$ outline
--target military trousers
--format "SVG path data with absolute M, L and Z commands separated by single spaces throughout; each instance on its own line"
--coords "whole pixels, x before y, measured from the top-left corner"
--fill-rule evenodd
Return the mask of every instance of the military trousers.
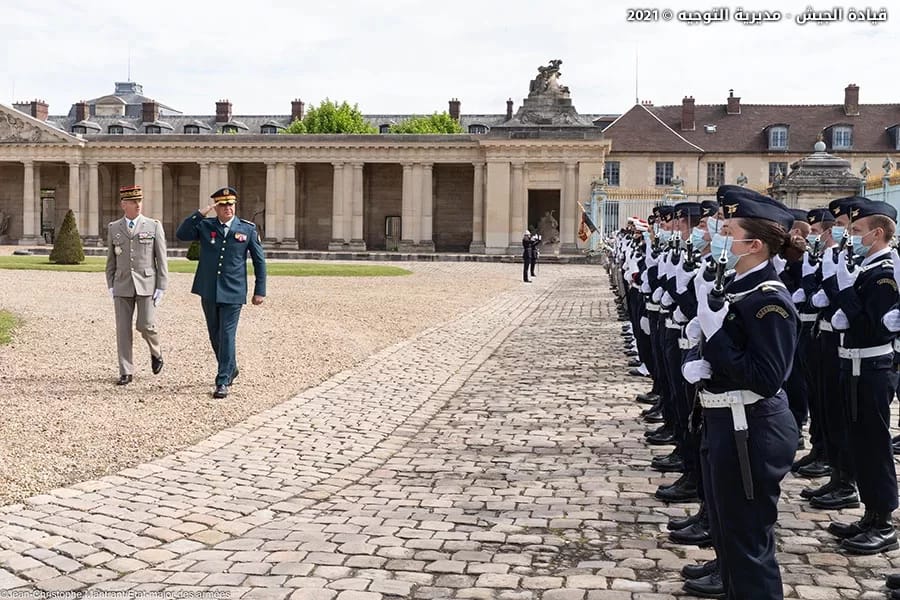
M 201 299 L 202 306 L 208 330 L 210 342 L 218 362 L 218 368 L 215 381 L 215 385 L 228 385 L 236 367 L 236 333 L 242 304 L 223 304 L 205 299 Z
M 157 357 L 161 356 L 159 337 L 156 325 L 156 308 L 153 304 L 152 296 L 114 296 L 114 302 L 116 321 L 117 344 L 119 371 L 120 375 L 133 375 L 133 324 L 135 309 L 137 307 L 137 318 L 134 326 L 141 334 L 143 338 L 147 343 L 152 356 Z

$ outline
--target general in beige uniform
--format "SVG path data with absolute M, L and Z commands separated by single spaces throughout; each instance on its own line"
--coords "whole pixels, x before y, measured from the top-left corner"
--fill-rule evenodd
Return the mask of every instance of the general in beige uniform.
M 151 369 L 155 375 L 164 367 L 156 321 L 156 309 L 167 286 L 168 273 L 165 236 L 161 222 L 140 215 L 142 192 L 140 186 L 128 186 L 120 189 L 120 203 L 124 213 L 124 217 L 109 224 L 106 272 L 107 284 L 115 306 L 118 359 L 120 377 L 117 385 L 125 385 L 131 382 L 134 370 L 133 361 L 133 323 L 135 307 L 137 311 L 136 328 L 148 344 L 151 356 Z

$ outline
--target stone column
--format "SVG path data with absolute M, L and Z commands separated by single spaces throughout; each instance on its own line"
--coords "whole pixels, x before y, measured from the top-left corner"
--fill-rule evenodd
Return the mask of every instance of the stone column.
M 486 254 L 505 254 L 509 246 L 511 180 L 510 163 L 503 161 L 488 161 L 486 167 L 484 223 Z
M 148 217 L 162 222 L 164 217 L 163 180 L 162 163 L 152 163 L 149 167 L 149 180 L 150 194 L 145 189 L 144 198 L 145 205 L 141 213 Z M 150 200 L 150 206 L 145 206 L 148 199 Z
M 266 242 L 274 242 L 278 241 L 277 219 L 277 201 L 278 203 L 276 188 L 276 164 L 272 162 L 266 162 L 266 182 L 265 213 L 264 230 Z
M 415 218 L 413 191 L 413 167 L 412 163 L 402 163 L 402 200 L 401 223 L 401 239 L 398 245 L 398 250 L 404 252 L 408 252 L 412 250 L 414 246 L 417 233 Z
M 39 164 L 35 164 L 33 170 L 34 185 L 33 186 L 34 211 L 33 226 L 33 231 L 36 238 L 41 243 L 45 243 L 41 233 L 41 229 L 42 225 L 41 220 L 42 213 L 41 184 L 41 174 Z
M 343 227 L 344 205 L 344 164 L 337 162 L 333 164 L 333 189 L 332 212 L 332 239 L 328 247 L 328 251 L 339 251 L 344 249 L 345 240 Z
M 199 177 L 198 204 L 198 208 L 202 209 L 209 205 L 211 201 L 210 194 L 211 194 L 210 185 L 210 170 L 208 162 L 200 162 L 199 165 L 200 170 Z
M 427 163 L 422 165 L 422 174 L 420 204 L 420 234 L 419 245 L 420 251 L 427 252 L 434 252 L 433 229 L 433 163 Z
M 472 241 L 468 252 L 481 254 L 485 253 L 484 230 L 484 205 L 485 163 L 481 162 L 473 163 L 474 169 L 472 235 Z
M 36 198 L 35 192 L 34 163 L 31 161 L 23 161 L 24 168 L 23 189 L 23 227 L 22 236 L 19 241 L 20 244 L 32 244 L 36 242 L 37 238 L 35 224 Z
M 144 177 L 143 175 L 144 171 L 144 166 L 142 162 L 133 162 L 134 168 L 134 185 L 141 186 L 143 189 Z
M 100 216 L 99 199 L 100 195 L 99 182 L 99 164 L 96 162 L 88 162 L 89 171 L 88 190 L 87 221 L 87 237 L 99 242 L 99 220 Z
M 296 170 L 295 163 L 291 162 L 285 165 L 285 181 L 284 188 L 285 192 L 283 197 L 282 210 L 279 211 L 279 215 L 282 219 L 282 243 L 285 245 L 296 246 L 297 242 L 296 237 L 296 219 L 295 215 L 296 193 Z
M 524 207 L 525 186 L 524 177 L 524 164 L 520 162 L 512 164 L 512 183 L 509 201 L 510 205 L 510 217 L 508 233 L 508 239 L 509 253 L 518 253 L 521 249 L 521 239 L 527 223 L 526 222 L 527 217 L 523 209 Z
M 354 251 L 366 251 L 366 246 L 365 241 L 363 237 L 364 223 L 363 215 L 364 211 L 363 186 L 364 163 L 353 163 L 352 167 L 350 195 L 351 218 L 350 223 L 350 249 Z
M 561 201 L 559 225 L 560 233 L 560 253 L 577 253 L 577 247 L 575 242 L 576 224 L 576 216 L 580 215 L 580 211 L 577 207 L 577 163 L 568 161 L 565 165 L 564 186 Z
M 69 163 L 68 194 L 68 208 L 72 210 L 75 217 L 75 221 L 79 228 L 79 233 L 83 232 L 80 216 L 81 215 L 80 204 L 81 187 L 80 184 L 80 165 L 76 162 Z

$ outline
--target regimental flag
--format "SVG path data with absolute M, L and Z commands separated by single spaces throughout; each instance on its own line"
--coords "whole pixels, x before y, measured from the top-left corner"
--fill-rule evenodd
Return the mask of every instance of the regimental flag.
M 583 207 L 579 202 L 579 206 L 582 210 L 581 221 L 578 232 L 579 239 L 583 242 L 587 242 L 587 241 L 592 233 L 597 233 L 598 229 L 587 214 Z

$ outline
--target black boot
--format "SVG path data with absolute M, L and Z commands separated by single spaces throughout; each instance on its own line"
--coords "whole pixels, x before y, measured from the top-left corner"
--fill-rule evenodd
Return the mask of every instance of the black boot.
M 793 463 L 791 467 L 791 471 L 795 472 L 799 468 L 810 464 L 815 461 L 819 458 L 819 451 L 814 446 L 813 449 L 807 454 Z
M 662 423 L 666 420 L 660 411 L 651 411 L 643 415 L 643 420 L 648 423 L 655 424 Z
M 804 477 L 817 478 L 827 476 L 831 474 L 831 468 L 824 459 L 818 459 L 810 463 L 800 467 L 796 470 L 796 474 Z
M 800 491 L 800 497 L 808 500 L 820 496 L 827 494 L 835 490 L 841 483 L 840 479 L 835 470 L 834 472 L 833 470 L 831 479 L 824 485 L 817 487 L 807 487 Z
M 850 523 L 831 522 L 826 530 L 837 538 L 842 539 L 851 538 L 867 530 L 872 522 L 874 515 L 872 511 L 866 510 L 863 517 L 860 520 Z
M 690 579 L 686 581 L 683 587 L 684 591 L 692 595 L 703 598 L 725 598 L 725 593 L 724 586 L 719 571 L 714 572 L 698 579 Z
M 684 578 L 690 580 L 702 578 L 718 571 L 717 558 L 698 565 L 686 565 L 681 569 L 681 573 Z
M 661 472 L 683 472 L 684 468 L 684 464 L 683 460 L 676 450 L 668 455 L 661 457 L 655 457 L 651 462 L 651 468 Z
M 671 428 L 669 428 L 663 424 L 653 430 L 646 431 L 644 434 L 645 438 L 656 435 L 667 435 L 671 432 Z
M 859 497 L 853 484 L 844 482 L 837 486 L 830 492 L 814 497 L 810 501 L 810 506 L 814 508 L 828 510 L 836 510 L 846 508 L 856 508 L 860 506 Z
M 839 547 L 849 554 L 866 555 L 876 554 L 900 548 L 892 521 L 890 512 L 873 512 L 873 519 L 869 528 L 853 537 L 844 539 Z
M 675 438 L 674 431 L 669 430 L 662 433 L 658 435 L 651 435 L 646 437 L 646 442 L 651 445 L 670 445 L 675 443 Z
M 651 392 L 636 395 L 635 400 L 636 402 L 654 405 L 659 399 L 659 395 Z M 628 365 L 631 366 L 641 366 L 638 364 L 636 365 Z
M 702 520 L 706 520 L 706 506 L 704 502 L 700 507 L 700 510 L 696 513 L 687 517 L 679 519 L 670 519 L 667 525 L 668 530 L 672 531 L 684 529 Z
M 710 545 L 712 540 L 710 534 L 708 521 L 703 519 L 686 528 L 669 532 L 669 539 L 674 543 L 685 545 L 706 546 Z
M 670 486 L 660 486 L 655 493 L 655 497 L 666 502 L 671 502 L 675 503 L 684 502 L 694 502 L 699 500 L 697 487 L 696 476 L 689 474 L 685 474 Z
M 900 589 L 900 574 L 889 574 L 886 579 L 886 587 L 893 590 L 896 589 Z

